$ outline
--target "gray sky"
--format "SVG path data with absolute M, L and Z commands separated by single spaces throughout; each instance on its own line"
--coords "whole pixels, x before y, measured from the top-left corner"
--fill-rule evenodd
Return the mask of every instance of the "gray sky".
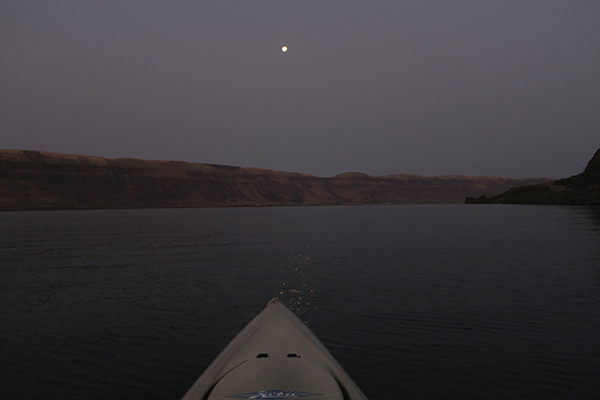
M 559 178 L 579 173 L 600 145 L 600 0 L 440 0 L 346 1 L 304 0 L 250 1 L 112 0 L 94 1 L 0 0 L 0 148 L 39 150 L 110 157 L 129 157 L 249 166 L 330 176 L 351 170 L 375 175 L 409 173 L 424 175 L 460 174 L 517 177 L 540 176 Z

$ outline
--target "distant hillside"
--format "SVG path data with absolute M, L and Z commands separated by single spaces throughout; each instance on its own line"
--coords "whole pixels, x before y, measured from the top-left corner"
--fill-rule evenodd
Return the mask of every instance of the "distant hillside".
M 600 205 L 600 148 L 588 163 L 583 173 L 568 178 L 535 185 L 529 185 L 512 188 L 501 194 L 491 197 L 467 198 L 465 202 L 470 203 L 488 204 L 492 203 L 515 204 L 538 204 L 571 205 Z
M 261 206 L 440 203 L 462 203 L 465 197 L 483 194 L 490 195 L 504 191 L 513 186 L 546 182 L 550 179 L 538 178 L 514 179 L 495 177 L 477 177 L 454 175 L 426 177 L 404 174 L 375 177 L 360 173 L 350 172 L 327 178 L 321 178 L 306 174 L 284 172 L 253 168 L 168 161 L 141 160 L 124 158 L 120 159 L 20 150 L 0 150 L 0 210 L 126 208 L 174 207 Z

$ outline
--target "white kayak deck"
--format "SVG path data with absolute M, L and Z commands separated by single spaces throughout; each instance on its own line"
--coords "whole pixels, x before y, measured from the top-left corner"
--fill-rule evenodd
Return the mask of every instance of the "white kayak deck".
M 209 366 L 181 400 L 254 399 L 268 398 L 273 399 L 298 398 L 330 400 L 366 400 L 365 396 L 321 342 L 294 313 L 274 298 L 230 343 Z

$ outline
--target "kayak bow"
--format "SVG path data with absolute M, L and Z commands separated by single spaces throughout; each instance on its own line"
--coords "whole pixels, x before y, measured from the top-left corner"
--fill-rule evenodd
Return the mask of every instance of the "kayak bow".
M 330 400 L 366 400 L 365 396 L 331 354 L 313 333 L 303 324 L 301 320 L 274 297 L 267 305 L 225 348 L 209 366 L 181 400 L 269 399 L 300 398 Z

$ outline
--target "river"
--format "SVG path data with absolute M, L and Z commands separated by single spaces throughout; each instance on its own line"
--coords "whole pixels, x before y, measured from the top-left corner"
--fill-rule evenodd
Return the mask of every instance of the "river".
M 291 207 L 0 212 L 0 399 L 178 399 L 182 396 L 225 345 L 276 295 L 292 309 L 324 343 L 370 399 L 473 399 L 540 398 L 551 399 L 598 398 L 600 367 L 600 209 L 596 207 L 476 205 L 405 205 L 397 206 Z

